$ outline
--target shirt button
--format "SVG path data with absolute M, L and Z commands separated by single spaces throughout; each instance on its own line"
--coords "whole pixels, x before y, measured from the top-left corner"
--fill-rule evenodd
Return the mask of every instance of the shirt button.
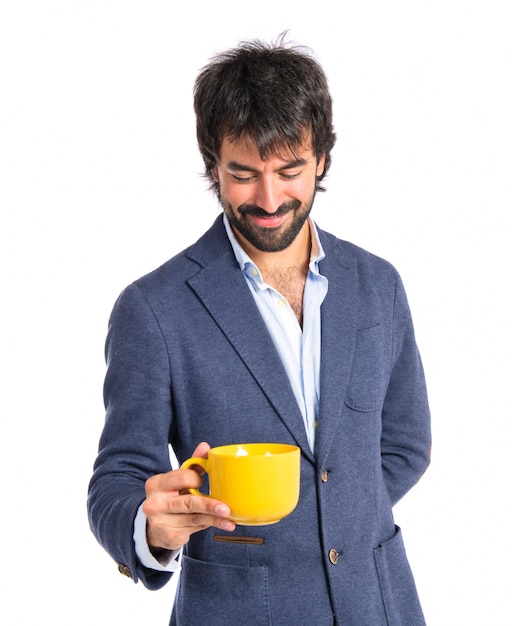
M 258 271 L 254 268 L 250 268 L 252 269 L 250 271 L 252 276 L 255 277 L 258 275 Z
M 322 470 L 321 479 L 323 483 L 327 483 L 328 479 L 328 473 L 326 469 Z
M 281 307 L 285 307 L 287 303 L 285 299 L 281 298 L 277 301 L 278 306 Z
M 338 563 L 339 559 L 339 554 L 335 549 L 331 549 L 329 552 L 329 559 L 331 563 L 335 565 Z

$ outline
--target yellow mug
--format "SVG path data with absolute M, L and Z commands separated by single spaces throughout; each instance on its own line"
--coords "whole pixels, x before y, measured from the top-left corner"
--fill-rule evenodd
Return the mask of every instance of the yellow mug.
M 297 446 L 274 443 L 249 443 L 225 445 L 209 449 L 208 459 L 192 457 L 186 460 L 180 467 L 185 468 L 195 465 L 202 467 L 208 474 L 210 486 L 210 496 L 227 504 L 231 511 L 230 519 L 239 525 L 256 526 L 276 523 L 293 511 L 298 503 L 300 484 L 300 451 Z M 192 494 L 208 497 L 196 489 L 189 489 Z

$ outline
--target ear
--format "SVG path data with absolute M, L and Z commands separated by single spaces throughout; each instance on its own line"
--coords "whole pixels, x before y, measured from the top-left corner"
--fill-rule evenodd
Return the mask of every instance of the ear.
M 218 169 L 217 165 L 216 165 L 212 167 L 210 171 L 212 177 L 215 182 L 217 183 L 219 182 L 218 173 Z
M 325 154 L 322 154 L 318 160 L 317 165 L 316 171 L 316 175 L 317 177 L 321 176 L 324 172 L 325 164 Z

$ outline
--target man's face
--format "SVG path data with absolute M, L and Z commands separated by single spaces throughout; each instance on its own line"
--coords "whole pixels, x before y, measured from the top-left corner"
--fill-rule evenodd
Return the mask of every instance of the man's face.
M 321 157 L 318 162 L 309 144 L 300 149 L 294 155 L 284 148 L 282 154 L 262 160 L 254 143 L 242 138 L 236 141 L 224 140 L 221 147 L 219 160 L 213 172 L 214 178 L 219 184 L 220 201 L 230 223 L 236 234 L 253 246 L 263 252 L 278 252 L 287 248 L 295 239 L 303 227 L 310 213 L 315 195 L 316 179 L 323 172 L 325 157 Z

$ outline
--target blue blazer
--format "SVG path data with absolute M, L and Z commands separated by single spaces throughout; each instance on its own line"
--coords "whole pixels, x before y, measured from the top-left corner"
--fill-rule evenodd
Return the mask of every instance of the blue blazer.
M 423 371 L 404 289 L 396 270 L 386 261 L 320 230 L 319 234 L 326 255 L 319 268 L 330 283 L 322 308 L 322 339 L 320 407 L 314 454 L 309 448 L 301 414 L 282 364 L 236 261 L 220 217 L 199 241 L 150 274 L 133 283 L 121 294 L 112 312 L 106 345 L 107 371 L 105 382 L 106 420 L 90 485 L 88 505 L 91 529 L 125 574 L 154 590 L 164 585 L 171 575 L 142 567 L 136 556 L 132 536 L 135 513 L 145 497 L 144 482 L 151 475 L 171 470 L 167 445 L 171 443 L 180 462 L 191 455 L 198 442 L 207 441 L 213 446 L 239 442 L 283 442 L 301 446 L 301 494 L 296 511 L 275 525 L 237 528 L 232 534 L 213 529 L 195 533 L 184 550 L 180 580 L 170 624 L 333 626 L 419 626 L 425 623 L 401 535 L 393 520 L 392 507 L 419 479 L 430 462 L 430 419 Z

